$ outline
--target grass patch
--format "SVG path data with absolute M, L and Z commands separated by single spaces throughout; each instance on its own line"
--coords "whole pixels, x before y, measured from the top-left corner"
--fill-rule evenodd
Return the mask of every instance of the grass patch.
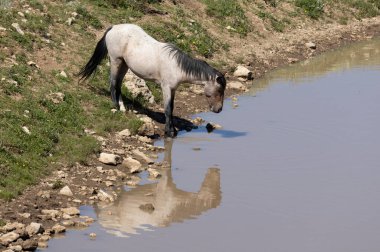
M 295 0 L 295 5 L 303 10 L 307 15 L 313 19 L 317 19 L 321 17 L 324 12 L 324 4 L 323 0 Z
M 374 17 L 380 14 L 380 0 L 365 1 L 363 0 L 357 0 L 352 2 L 351 1 L 351 6 L 358 10 L 359 12 L 357 17 L 360 18 Z
M 208 15 L 215 18 L 217 22 L 219 22 L 225 29 L 228 25 L 231 27 L 230 31 L 235 32 L 243 36 L 247 36 L 247 33 L 251 31 L 251 27 L 246 16 L 244 11 L 238 2 L 234 0 L 203 0 L 207 7 L 206 11 Z

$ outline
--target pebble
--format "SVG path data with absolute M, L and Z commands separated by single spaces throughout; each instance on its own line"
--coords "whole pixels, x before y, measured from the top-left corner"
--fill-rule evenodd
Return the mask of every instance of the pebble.
M 144 153 L 137 149 L 133 150 L 132 149 L 132 153 L 142 159 L 149 164 L 153 164 L 154 162 L 153 160 L 144 154 Z
M 55 234 L 62 233 L 66 231 L 66 227 L 63 226 L 59 224 L 57 224 L 53 226 L 52 229 L 53 230 Z
M 68 76 L 65 71 L 62 70 L 59 75 L 64 78 L 68 78 Z
M 97 194 L 99 200 L 102 201 L 108 201 L 113 202 L 114 200 L 113 196 L 112 196 L 104 191 L 103 190 L 99 190 Z
M 124 159 L 122 164 L 129 169 L 131 173 L 140 172 L 141 170 L 142 165 L 141 164 L 138 160 L 131 158 L 133 157 L 129 157 L 125 159 Z
M 131 136 L 131 133 L 129 129 L 125 129 L 121 131 L 117 134 L 121 136 L 127 137 Z
M 233 76 L 238 77 L 242 77 L 248 80 L 252 80 L 253 79 L 253 75 L 252 71 L 251 71 L 247 68 L 241 65 L 238 65 L 233 74 Z
M 62 208 L 61 210 L 62 212 L 71 216 L 79 215 L 80 214 L 80 210 L 78 208 L 74 207 L 70 207 L 66 208 Z
M 71 190 L 68 186 L 66 186 L 62 188 L 59 192 L 60 195 L 68 196 L 69 197 L 73 196 L 73 194 Z
M 101 153 L 98 160 L 103 163 L 106 164 L 112 165 L 116 165 L 121 162 L 121 157 L 117 155 L 103 152 L 104 153 Z
M 19 34 L 24 35 L 25 34 L 18 23 L 12 23 L 12 27 L 14 27 Z
M 97 233 L 90 233 L 89 236 L 91 239 L 95 239 L 97 235 L 95 234 Z
M 156 178 L 161 177 L 161 176 L 160 172 L 153 168 L 148 168 L 147 170 L 150 176 Z
M 316 49 L 316 44 L 312 42 L 308 42 L 304 45 L 307 45 L 305 46 L 311 49 Z
M 30 223 L 26 228 L 26 232 L 27 232 L 29 236 L 34 236 L 34 235 L 42 233 L 44 230 L 42 226 L 42 224 L 34 222 Z
M 27 128 L 29 127 L 23 126 L 22 129 L 26 134 L 31 135 L 31 133 L 29 129 Z
M 21 236 L 18 233 L 14 232 L 10 232 L 5 234 L 0 237 L 0 244 L 5 245 L 3 246 L 8 246 L 8 244 L 18 239 Z

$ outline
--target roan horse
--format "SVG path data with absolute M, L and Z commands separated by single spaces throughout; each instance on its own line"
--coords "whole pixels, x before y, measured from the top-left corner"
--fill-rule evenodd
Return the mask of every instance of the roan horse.
M 141 78 L 146 80 L 150 80 L 160 84 L 163 94 L 165 114 L 166 119 L 165 124 L 165 136 L 172 137 L 176 136 L 176 130 L 173 123 L 173 112 L 175 91 L 180 83 L 191 83 L 204 85 L 204 89 L 210 108 L 213 112 L 218 113 L 222 110 L 223 104 L 224 92 L 226 85 L 226 80 L 224 75 L 209 65 L 204 61 L 192 58 L 173 45 L 166 43 L 162 43 L 149 36 L 143 29 L 136 25 L 130 24 L 119 24 L 108 28 L 98 43 L 91 58 L 85 66 L 79 72 L 80 79 L 87 79 L 94 73 L 97 67 L 108 54 L 110 57 L 110 90 L 113 102 L 116 107 L 122 111 L 126 111 L 121 98 L 121 89 L 122 81 L 128 69 Z

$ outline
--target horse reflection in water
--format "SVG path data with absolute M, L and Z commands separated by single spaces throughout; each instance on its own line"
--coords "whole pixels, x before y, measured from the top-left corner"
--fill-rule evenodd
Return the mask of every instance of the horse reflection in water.
M 168 163 L 170 167 L 161 169 L 162 176 L 157 183 L 149 184 L 138 186 L 130 191 L 126 191 L 121 194 L 116 202 L 108 206 L 99 206 L 96 210 L 98 217 L 98 222 L 111 233 L 120 236 L 128 236 L 128 234 L 136 234 L 142 230 L 150 230 L 149 226 L 158 227 L 166 227 L 175 222 L 182 222 L 187 219 L 192 219 L 210 209 L 218 207 L 221 201 L 220 180 L 220 172 L 218 168 L 209 168 L 199 191 L 195 193 L 179 190 L 173 180 L 171 169 L 171 152 L 173 140 L 168 138 L 165 142 L 165 154 L 164 161 Z M 154 209 L 141 207 L 148 204 L 154 206 Z

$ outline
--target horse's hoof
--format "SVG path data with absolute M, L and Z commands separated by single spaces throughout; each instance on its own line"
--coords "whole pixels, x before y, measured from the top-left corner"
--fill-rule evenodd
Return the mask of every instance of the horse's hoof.
M 177 132 L 175 131 L 167 131 L 169 132 L 165 132 L 165 138 L 175 138 L 177 136 Z

